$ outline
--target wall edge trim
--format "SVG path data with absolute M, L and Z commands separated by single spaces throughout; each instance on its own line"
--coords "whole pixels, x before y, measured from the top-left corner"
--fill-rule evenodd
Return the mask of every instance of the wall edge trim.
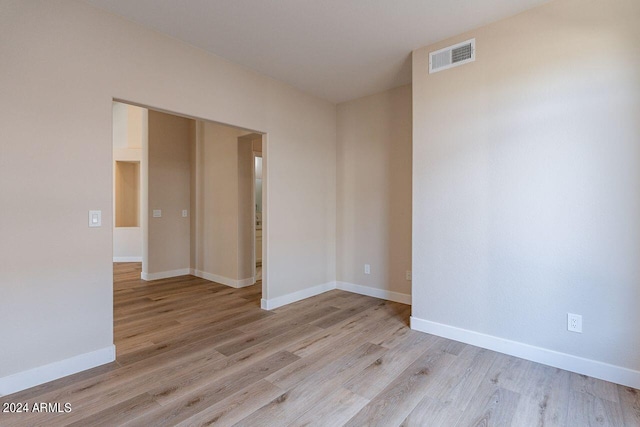
M 387 300 L 409 305 L 411 305 L 411 295 L 392 291 L 375 288 L 372 287 L 345 282 L 337 281 L 337 289 L 368 296 Z
M 195 269 L 190 269 L 190 272 L 186 274 L 188 274 L 214 282 L 218 283 L 235 288 L 240 288 L 250 286 L 254 284 L 255 282 L 253 277 L 248 278 L 239 280 L 230 278 L 216 274 L 210 273 Z
M 125 257 L 115 257 L 114 255 L 113 260 L 114 263 L 121 262 L 125 263 L 128 262 L 142 262 L 142 258 L 141 256 Z
M 506 339 L 431 321 L 412 316 L 410 320 L 411 329 L 435 335 L 517 357 L 550 366 L 635 388 L 640 390 L 640 372 L 619 366 L 613 365 L 598 361 Z
M 147 281 L 157 280 L 162 279 L 175 277 L 187 275 L 191 274 L 191 268 L 185 268 L 173 270 L 154 273 L 150 273 L 142 272 L 141 275 L 141 279 Z
M 411 305 L 411 295 L 354 284 L 346 282 L 332 281 L 309 288 L 298 291 L 274 298 L 261 300 L 261 308 L 265 310 L 270 310 L 315 296 L 328 291 L 336 289 L 358 294 L 401 303 Z
M 97 367 L 114 361 L 116 357 L 115 345 L 110 345 L 101 349 L 78 355 L 59 361 L 37 367 L 16 373 L 0 378 L 0 396 L 5 396 L 83 371 Z
M 294 292 L 282 296 L 269 299 L 261 299 L 261 308 L 265 310 L 272 310 L 282 306 L 286 305 L 321 294 L 328 291 L 336 289 L 336 282 L 332 281 Z

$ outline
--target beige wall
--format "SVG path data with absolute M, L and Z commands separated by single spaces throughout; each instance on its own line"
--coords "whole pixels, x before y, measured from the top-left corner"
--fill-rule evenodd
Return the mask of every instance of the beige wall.
M 254 169 L 253 150 L 254 140 L 261 140 L 261 136 L 253 134 L 238 139 L 237 168 L 238 173 L 237 177 L 238 193 L 238 278 L 243 279 L 252 278 L 254 273 L 254 261 L 255 257 L 254 246 L 255 224 L 253 200 L 254 184 Z
M 600 1 L 557 0 L 514 17 L 413 52 L 413 316 L 438 324 L 467 330 L 640 371 L 640 312 L 636 306 L 640 298 L 640 143 L 640 25 L 640 2 L 633 0 Z M 476 37 L 477 62 L 428 75 L 428 52 L 471 38 Z M 567 332 L 567 312 L 583 315 L 583 334 Z
M 253 249 L 252 168 L 253 164 L 252 153 L 253 140 L 262 136 L 244 130 L 211 122 L 196 121 L 196 136 L 191 152 L 194 166 L 192 170 L 193 218 L 194 227 L 191 232 L 192 246 L 192 267 L 197 275 L 233 286 L 244 286 L 253 284 Z
M 253 139 L 252 144 L 253 151 L 261 153 L 262 151 L 262 138 L 258 138 L 260 139 Z
M 198 143 L 199 125 L 200 121 L 196 120 L 190 121 L 189 133 L 190 147 L 189 145 L 190 166 L 190 204 L 189 211 L 190 233 L 190 268 L 195 271 L 197 262 L 198 242 L 196 231 L 199 227 L 198 222 L 198 201 L 201 197 L 198 192 L 198 186 L 199 176 L 198 171 L 202 169 L 198 161 L 198 152 L 201 145 Z
M 143 261 L 143 274 L 156 274 L 190 268 L 190 221 L 188 217 L 182 217 L 182 210 L 190 208 L 191 187 L 190 138 L 191 134 L 190 130 L 192 120 L 165 113 L 149 110 L 148 115 L 148 212 L 147 216 L 148 226 L 148 258 Z M 162 210 L 162 218 L 153 218 L 153 210 Z
M 238 230 L 240 218 L 238 208 L 238 137 L 248 132 L 243 130 L 210 122 L 197 121 L 196 155 L 197 162 L 196 171 L 196 227 L 194 234 L 196 241 L 195 270 L 233 280 L 244 279 L 239 273 L 239 253 Z
M 112 135 L 114 154 L 114 158 L 119 149 L 129 149 L 129 136 L 128 127 L 129 105 L 117 102 L 112 102 L 112 123 L 113 127 L 112 131 Z
M 399 88 L 338 105 L 337 206 L 337 281 L 403 294 L 409 296 L 411 292 L 411 282 L 406 280 L 406 271 L 411 268 L 411 87 L 407 85 Z M 364 264 L 371 264 L 371 275 L 364 274 Z
M 335 106 L 286 85 L 95 8 L 83 1 L 23 1 L 3 1 L 0 17 L 0 56 L 3 62 L 0 83 L 0 132 L 4 141 L 0 146 L 0 244 L 0 334 L 2 338 L 1 377 L 109 347 L 113 344 L 112 293 L 112 102 L 113 98 L 269 133 L 265 153 L 269 163 L 266 181 L 269 211 L 265 225 L 269 270 L 265 276 L 266 298 L 273 298 L 335 280 L 335 169 L 336 147 Z M 103 211 L 103 228 L 88 228 L 87 211 L 97 209 Z
M 147 111 L 143 108 L 131 105 L 126 105 L 127 109 L 127 143 L 128 148 L 138 149 L 142 149 L 142 140 L 145 134 L 147 125 L 146 120 L 148 119 L 148 115 L 144 113 Z
M 113 110 L 113 157 L 114 161 L 136 162 L 140 163 L 139 172 L 142 170 L 142 153 L 143 139 L 147 139 L 147 110 L 142 108 L 117 102 L 113 102 L 112 106 Z M 129 227 L 123 227 L 114 222 L 113 239 L 113 261 L 138 261 L 142 260 L 143 243 L 141 226 Z M 141 212 L 142 204 L 147 199 L 142 197 L 140 173 L 138 173 L 138 212 L 133 214 L 137 215 L 138 224 L 142 224 Z M 119 193 L 117 175 L 117 163 L 114 163 L 114 187 L 113 200 L 117 201 Z M 113 207 L 114 221 L 116 220 L 116 209 L 119 203 L 115 202 Z M 126 206 L 134 206 L 127 202 Z

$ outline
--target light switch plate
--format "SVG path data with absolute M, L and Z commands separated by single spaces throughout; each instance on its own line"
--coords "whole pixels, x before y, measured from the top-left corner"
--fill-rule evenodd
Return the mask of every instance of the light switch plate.
M 154 210 L 153 211 L 153 218 L 161 218 L 162 216 L 162 211 L 160 209 L 156 209 Z
M 101 211 L 99 210 L 91 210 L 90 212 L 89 210 L 88 223 L 89 227 L 101 227 L 102 223 L 101 218 Z

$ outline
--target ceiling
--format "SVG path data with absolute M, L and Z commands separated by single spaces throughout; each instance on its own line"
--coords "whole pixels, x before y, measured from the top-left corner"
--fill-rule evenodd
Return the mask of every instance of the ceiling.
M 96 6 L 206 50 L 329 101 L 337 103 L 382 91 L 411 82 L 411 51 L 539 5 L 549 0 L 86 0 Z

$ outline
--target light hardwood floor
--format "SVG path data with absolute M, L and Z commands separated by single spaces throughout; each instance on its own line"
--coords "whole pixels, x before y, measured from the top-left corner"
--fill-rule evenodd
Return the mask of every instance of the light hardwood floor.
M 139 264 L 115 264 L 114 319 L 117 362 L 2 398 L 0 402 L 20 402 L 71 403 L 72 412 L 56 414 L 0 414 L 0 426 L 99 426 L 189 426 L 212 425 L 265 426 L 309 425 L 330 426 L 511 426 L 640 426 L 640 391 L 411 330 L 408 326 L 409 306 L 336 290 L 269 312 L 259 309 L 260 284 L 239 290 L 190 276 L 145 283 L 139 279 Z

